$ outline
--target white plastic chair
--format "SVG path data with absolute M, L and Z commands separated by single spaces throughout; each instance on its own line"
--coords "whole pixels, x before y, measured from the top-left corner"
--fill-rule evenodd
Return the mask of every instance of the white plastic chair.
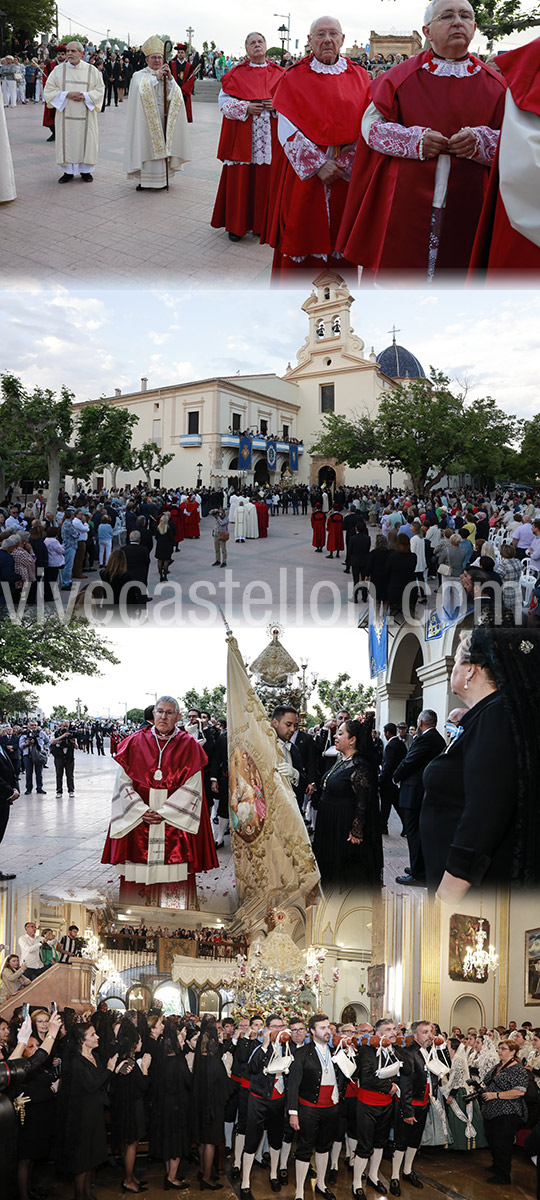
M 537 581 L 536 575 L 531 573 L 525 573 L 521 576 L 522 600 L 523 613 L 528 613 L 530 603 L 533 591 Z

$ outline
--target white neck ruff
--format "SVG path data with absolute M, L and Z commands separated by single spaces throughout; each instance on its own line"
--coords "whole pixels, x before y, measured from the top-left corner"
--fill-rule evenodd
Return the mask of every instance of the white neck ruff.
M 310 69 L 317 73 L 331 74 L 334 75 L 340 74 L 347 70 L 347 60 L 341 55 L 339 55 L 337 62 L 332 64 L 325 64 L 313 57 L 310 64 Z

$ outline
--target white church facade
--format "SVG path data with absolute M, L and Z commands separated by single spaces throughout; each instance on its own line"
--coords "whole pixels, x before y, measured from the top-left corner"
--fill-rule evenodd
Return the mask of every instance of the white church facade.
M 293 365 L 289 364 L 283 375 L 261 374 L 222 376 L 153 388 L 149 379 L 142 377 L 140 390 L 123 394 L 119 388 L 104 399 L 112 406 L 127 409 L 139 418 L 132 435 L 135 449 L 150 441 L 156 443 L 163 454 L 173 454 L 172 460 L 151 482 L 156 486 L 193 488 L 198 478 L 204 486 L 220 487 L 232 480 L 244 483 L 279 483 L 285 475 L 289 481 L 290 441 L 298 442 L 298 470 L 291 475 L 297 482 L 310 485 L 326 482 L 387 485 L 389 472 L 375 461 L 353 471 L 327 457 L 308 453 L 322 430 L 322 414 L 330 412 L 349 417 L 366 412 L 375 416 L 382 394 L 393 389 L 399 380 L 425 374 L 414 355 L 394 343 L 376 357 L 373 349 L 366 355 L 364 340 L 352 330 L 350 309 L 355 299 L 339 276 L 322 272 L 314 282 L 313 290 L 302 307 L 308 318 L 308 333 Z M 239 472 L 240 435 L 247 431 L 253 436 L 251 470 Z M 270 473 L 267 463 L 267 438 L 276 438 L 276 469 Z M 117 472 L 117 486 L 136 483 L 141 472 Z M 104 478 L 93 476 L 93 486 L 110 486 L 111 478 L 106 470 Z M 405 482 L 405 477 L 394 471 L 394 487 Z

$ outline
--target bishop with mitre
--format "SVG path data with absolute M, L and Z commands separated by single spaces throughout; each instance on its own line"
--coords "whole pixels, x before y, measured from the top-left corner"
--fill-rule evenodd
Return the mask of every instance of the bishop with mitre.
M 185 106 L 181 89 L 174 79 L 164 57 L 164 43 L 153 35 L 141 47 L 146 59 L 146 66 L 133 74 L 129 88 L 124 166 L 128 176 L 138 179 L 137 190 L 160 190 L 168 187 L 168 174 L 180 171 L 183 163 L 190 160 L 190 147 Z

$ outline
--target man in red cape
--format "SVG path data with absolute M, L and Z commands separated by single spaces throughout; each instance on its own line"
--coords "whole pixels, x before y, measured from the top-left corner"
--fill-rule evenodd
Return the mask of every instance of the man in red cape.
M 43 66 L 43 72 L 42 83 L 44 88 L 48 77 L 57 65 L 65 61 L 67 54 L 67 49 L 66 45 L 61 45 L 57 47 L 56 58 L 45 62 Z M 44 110 L 42 123 L 45 128 L 49 128 L 51 132 L 47 141 L 55 141 L 55 123 L 56 109 L 53 107 L 49 108 L 44 102 Z
M 262 34 L 255 32 L 248 34 L 245 43 L 247 60 L 241 62 L 222 76 L 218 107 L 224 116 L 217 156 L 224 163 L 211 221 L 212 228 L 226 228 L 231 241 L 238 241 L 249 231 L 260 235 L 266 210 L 271 163 L 276 144 L 276 117 L 271 96 L 271 87 L 283 73 L 282 68 L 266 60 L 266 42 Z
M 176 500 L 166 505 L 164 511 L 169 512 L 175 531 L 175 550 L 178 550 L 180 542 L 184 540 L 184 516 L 179 504 Z
M 186 539 L 198 539 L 200 535 L 199 527 L 200 523 L 200 519 L 199 506 L 191 493 L 187 499 L 182 502 L 180 506 L 180 512 L 183 516 L 184 528 L 184 535 Z
M 337 268 L 341 273 L 352 265 L 335 255 L 336 240 L 348 190 L 348 184 L 363 114 L 369 99 L 369 77 L 365 71 L 340 53 L 345 38 L 337 18 L 324 16 L 313 23 L 308 40 L 312 53 L 289 68 L 273 87 L 272 94 L 278 117 L 278 140 L 280 144 L 272 165 L 267 225 L 260 239 L 274 247 L 273 281 L 293 270 L 319 272 L 323 265 Z
M 264 500 L 259 499 L 254 501 L 254 503 L 257 513 L 257 518 L 259 534 L 259 538 L 267 538 L 269 521 L 268 506 Z
M 313 532 L 312 544 L 316 551 L 321 553 L 325 546 L 326 534 L 326 514 L 324 513 L 320 502 L 318 502 L 313 511 L 311 517 L 311 524 Z
M 186 45 L 179 43 L 175 48 L 177 53 L 176 58 L 172 59 L 169 64 L 172 75 L 182 92 L 185 106 L 187 121 L 193 123 L 192 104 L 192 96 L 194 89 L 195 79 L 195 75 L 193 67 L 186 57 Z
M 471 275 L 474 280 L 478 270 L 487 271 L 488 276 L 540 270 L 540 37 L 530 43 L 498 57 L 497 66 L 505 78 L 508 86 L 505 101 L 505 110 L 500 140 L 471 258 Z
M 184 884 L 194 889 L 196 874 L 214 869 L 218 864 L 203 785 L 202 771 L 209 760 L 197 740 L 189 734 L 176 728 L 179 717 L 178 704 L 174 698 L 165 695 L 157 701 L 154 711 L 154 725 L 143 729 L 122 741 L 115 759 L 119 766 L 112 802 L 111 820 L 101 861 L 113 864 L 120 876 L 120 901 L 134 899 L 145 889 Z
M 338 506 L 334 505 L 327 518 L 327 549 L 329 552 L 326 557 L 332 558 L 335 552 L 338 559 L 340 551 L 344 549 L 343 522 L 343 516 Z
M 442 271 L 466 271 L 503 115 L 505 83 L 499 74 L 467 52 L 475 30 L 474 13 L 468 0 L 431 0 L 422 29 L 432 48 L 391 69 L 372 82 L 372 103 L 365 113 L 338 245 L 347 258 L 374 272 L 420 272 L 425 280 Z

